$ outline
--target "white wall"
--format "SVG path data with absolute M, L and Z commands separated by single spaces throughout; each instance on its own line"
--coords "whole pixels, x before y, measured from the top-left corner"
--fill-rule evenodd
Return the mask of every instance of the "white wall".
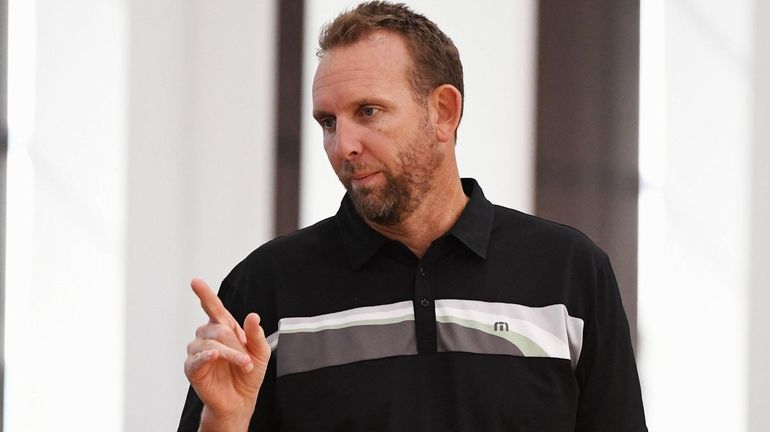
M 195 328 L 206 320 L 188 286 L 190 278 L 200 275 L 216 288 L 229 270 L 252 250 L 270 237 L 272 231 L 274 3 L 234 0 L 223 2 L 176 0 L 132 0 L 130 11 L 130 82 L 128 172 L 126 290 L 125 297 L 126 319 L 125 431 L 175 430 L 188 384 L 182 372 L 186 343 L 193 338 Z
M 758 14 L 756 8 L 762 1 L 649 1 L 643 2 L 643 30 L 646 12 L 656 14 L 657 28 L 642 38 L 642 113 L 641 154 L 642 190 L 640 209 L 639 360 L 650 431 L 765 431 L 770 418 L 766 408 L 770 383 L 766 369 L 768 345 L 766 310 L 770 307 L 768 296 L 768 230 L 769 212 L 767 107 L 769 103 L 766 28 L 770 21 L 770 14 Z M 644 71 L 652 61 L 657 69 Z
M 10 0 L 12 74 L 10 118 L 8 268 L 7 278 L 5 431 L 46 431 L 72 428 L 85 431 L 120 431 L 175 430 L 187 387 L 182 368 L 186 345 L 205 318 L 187 285 L 193 276 L 202 276 L 216 286 L 233 265 L 272 234 L 272 195 L 274 3 L 234 0 L 214 2 L 202 0 L 37 0 Z
M 510 2 L 476 1 L 471 5 L 464 1 L 412 0 L 405 3 L 435 22 L 457 44 L 463 64 L 465 79 L 465 110 L 458 134 L 457 152 L 461 175 L 478 179 L 486 195 L 493 202 L 529 212 L 533 211 L 534 159 L 534 122 L 536 26 L 536 2 L 532 0 Z M 304 226 L 336 213 L 344 190 L 334 174 L 324 152 L 320 128 L 312 118 L 312 82 L 317 63 L 316 52 L 320 27 L 345 9 L 360 3 L 347 0 L 329 0 L 321 2 L 306 1 L 305 35 L 304 110 L 301 186 L 300 225 Z
M 40 0 L 35 4 L 10 1 L 12 30 L 26 38 L 25 42 L 11 47 L 10 101 L 21 110 L 10 115 L 12 155 L 9 159 L 9 210 L 6 321 L 6 391 L 5 424 L 8 431 L 42 431 L 59 429 L 63 425 L 76 425 L 83 430 L 119 430 L 122 423 L 124 348 L 121 336 L 124 328 L 122 294 L 124 289 L 125 151 L 127 145 L 125 114 L 127 65 L 124 51 L 127 40 L 124 3 L 120 1 L 72 1 Z M 18 26 L 28 24 L 26 31 Z
M 752 11 L 753 19 L 753 116 L 752 123 L 751 190 L 750 226 L 749 297 L 749 390 L 748 422 L 750 432 L 762 432 L 770 430 L 770 369 L 767 364 L 770 356 L 770 280 L 770 196 L 770 1 L 756 0 Z

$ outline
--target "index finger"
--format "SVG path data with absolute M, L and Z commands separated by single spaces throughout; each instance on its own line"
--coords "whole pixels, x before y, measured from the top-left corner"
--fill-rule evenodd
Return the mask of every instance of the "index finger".
M 206 282 L 198 278 L 194 278 L 191 282 L 192 289 L 200 301 L 201 306 L 212 322 L 222 324 L 232 325 L 236 322 L 234 318 L 224 306 L 219 298 L 209 286 Z

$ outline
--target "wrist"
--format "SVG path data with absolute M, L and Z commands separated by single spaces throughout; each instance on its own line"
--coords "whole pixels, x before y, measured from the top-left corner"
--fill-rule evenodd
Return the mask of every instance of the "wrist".
M 216 413 L 204 406 L 201 416 L 198 432 L 246 432 L 248 428 L 252 412 L 221 414 Z

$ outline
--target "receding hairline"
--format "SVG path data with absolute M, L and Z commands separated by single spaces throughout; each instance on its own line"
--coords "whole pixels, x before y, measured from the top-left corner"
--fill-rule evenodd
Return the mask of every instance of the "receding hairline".
M 347 41 L 344 43 L 337 44 L 326 50 L 319 50 L 316 55 L 319 63 L 329 54 L 341 50 L 347 49 L 359 44 L 368 43 L 374 45 L 383 45 L 389 41 L 393 40 L 400 44 L 404 49 L 409 60 L 409 65 L 415 65 L 417 60 L 414 50 L 408 38 L 402 34 L 396 31 L 388 29 L 381 29 L 373 29 L 364 33 L 358 38 L 352 41 Z
M 355 39 L 336 44 L 332 47 L 326 50 L 319 49 L 316 53 L 319 62 L 316 71 L 327 54 L 331 53 L 339 49 L 348 48 L 360 43 L 385 43 L 390 37 L 400 41 L 406 52 L 408 60 L 403 69 L 404 77 L 409 81 L 414 99 L 418 103 L 423 104 L 427 101 L 427 97 L 430 91 L 424 93 L 414 81 L 419 78 L 419 73 L 416 56 L 412 47 L 409 39 L 399 31 L 386 28 L 374 28 L 362 33 Z M 388 36 L 389 38 L 383 37 Z

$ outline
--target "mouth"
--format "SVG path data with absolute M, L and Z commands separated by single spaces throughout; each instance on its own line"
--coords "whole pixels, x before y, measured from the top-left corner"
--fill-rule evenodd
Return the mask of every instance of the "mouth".
M 372 182 L 375 178 L 379 171 L 375 171 L 375 172 L 356 174 L 350 177 L 351 185 L 356 186 L 364 186 Z

